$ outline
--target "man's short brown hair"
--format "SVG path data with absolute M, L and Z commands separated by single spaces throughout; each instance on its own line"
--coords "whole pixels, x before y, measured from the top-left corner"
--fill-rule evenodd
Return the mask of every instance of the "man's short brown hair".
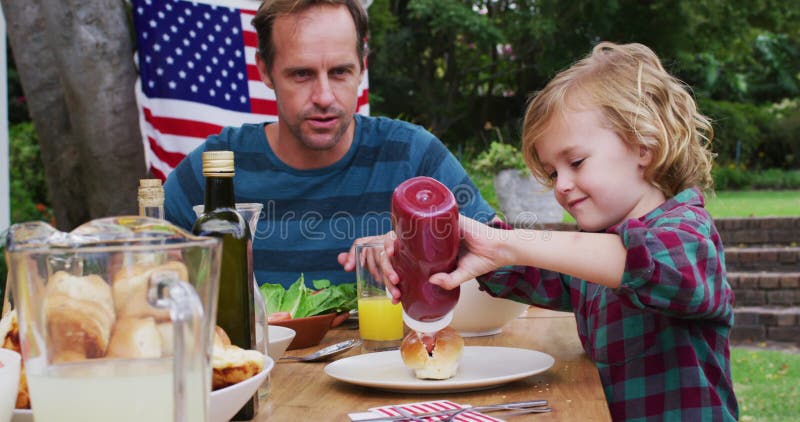
M 266 0 L 263 1 L 251 23 L 256 28 L 258 39 L 258 53 L 266 65 L 267 70 L 270 71 L 274 60 L 275 48 L 273 42 L 272 31 L 275 19 L 280 16 L 284 16 L 302 12 L 314 6 L 325 5 L 345 5 L 352 16 L 355 26 L 357 38 L 355 47 L 362 67 L 364 62 L 364 57 L 367 53 L 365 45 L 368 31 L 368 17 L 359 0 Z

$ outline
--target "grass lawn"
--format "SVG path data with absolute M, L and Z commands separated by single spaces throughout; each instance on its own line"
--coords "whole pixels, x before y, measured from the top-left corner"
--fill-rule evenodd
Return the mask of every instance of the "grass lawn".
M 734 390 L 739 401 L 741 421 L 780 421 L 797 420 L 800 415 L 800 354 L 777 351 L 734 348 L 731 352 L 732 374 L 734 382 Z
M 726 217 L 773 216 L 800 216 L 800 191 L 794 190 L 786 191 L 720 191 L 714 196 L 707 198 L 706 207 L 713 218 Z

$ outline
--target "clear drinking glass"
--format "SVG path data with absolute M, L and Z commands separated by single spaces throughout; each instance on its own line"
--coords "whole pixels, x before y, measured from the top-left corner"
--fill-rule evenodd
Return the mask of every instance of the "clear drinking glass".
M 194 236 L 162 220 L 143 217 L 114 217 L 95 220 L 65 234 L 42 222 L 16 224 L 10 228 L 6 244 L 11 294 L 18 312 L 21 344 L 34 417 L 37 422 L 60 421 L 207 421 L 211 375 L 212 335 L 216 316 L 220 255 L 219 239 Z
M 384 247 L 382 243 L 367 243 L 356 245 L 356 270 L 358 309 L 359 333 L 362 340 L 362 350 L 368 352 L 398 348 L 402 342 L 404 331 L 401 304 L 393 304 L 385 289 L 382 265 Z

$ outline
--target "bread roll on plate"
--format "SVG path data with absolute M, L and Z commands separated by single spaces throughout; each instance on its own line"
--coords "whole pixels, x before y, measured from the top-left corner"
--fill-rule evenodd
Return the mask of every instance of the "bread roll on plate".
M 463 338 L 451 327 L 447 327 L 435 334 L 433 338 L 426 338 L 421 334 L 413 331 L 406 336 L 401 345 L 401 354 L 404 364 L 414 370 L 416 378 L 425 379 L 434 379 L 439 380 L 448 379 L 456 375 L 464 346 Z M 426 342 L 433 345 L 430 352 Z
M 0 321 L 0 348 L 3 348 L 15 351 L 19 353 L 21 352 L 19 341 L 19 329 L 16 309 L 13 309 L 4 315 Z
M 261 352 L 254 350 L 246 350 L 231 344 L 229 337 L 220 327 L 216 327 L 213 350 L 212 361 L 213 372 L 212 377 L 212 391 L 229 386 L 245 380 L 257 374 L 263 370 L 265 360 L 265 356 Z
M 22 354 L 20 345 L 19 334 L 19 328 L 16 308 L 6 313 L 0 320 L 0 348 L 12 350 Z M 27 385 L 27 381 L 24 368 L 24 359 L 21 363 L 21 367 L 19 379 L 18 390 L 15 406 L 18 409 L 30 409 L 30 397 Z

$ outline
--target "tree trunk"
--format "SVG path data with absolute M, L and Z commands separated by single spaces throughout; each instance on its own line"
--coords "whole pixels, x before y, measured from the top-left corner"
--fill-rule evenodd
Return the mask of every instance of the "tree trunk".
M 63 0 L 56 2 L 41 0 L 0 0 L 8 23 L 8 32 L 23 87 L 39 140 L 49 190 L 59 229 L 68 230 L 90 219 L 106 216 L 136 213 L 137 180 L 145 175 L 146 171 L 134 94 L 135 72 L 131 39 L 123 2 L 118 0 Z

